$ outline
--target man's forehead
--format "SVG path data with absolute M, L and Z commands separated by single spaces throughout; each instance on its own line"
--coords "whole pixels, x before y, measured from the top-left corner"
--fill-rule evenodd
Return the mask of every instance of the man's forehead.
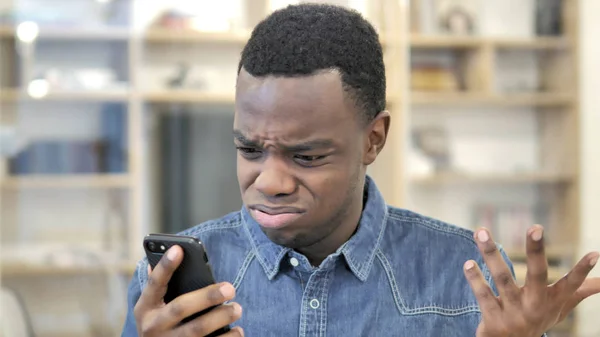
M 347 130 L 356 123 L 356 110 L 346 102 L 339 74 L 331 71 L 311 76 L 294 78 L 280 77 L 273 77 L 257 78 L 249 74 L 242 69 L 240 73 L 240 82 L 236 94 L 234 128 L 238 129 L 248 138 L 252 137 L 287 142 L 293 142 L 306 139 L 332 137 L 343 129 Z
M 323 129 L 308 127 L 298 127 L 292 123 L 281 125 L 276 125 L 270 126 L 272 123 L 261 123 L 258 119 L 253 119 L 251 124 L 245 123 L 234 123 L 233 135 L 236 139 L 251 142 L 261 143 L 266 142 L 271 142 L 285 145 L 288 144 L 293 144 L 319 138 L 322 139 L 331 137 L 333 133 Z
M 252 96 L 252 98 L 259 98 L 263 100 L 267 98 L 283 98 L 294 99 L 292 98 L 306 99 L 312 97 L 317 100 L 323 92 L 327 92 L 327 96 L 331 99 L 344 100 L 344 93 L 340 73 L 336 70 L 329 70 L 321 71 L 308 75 L 278 75 L 254 76 L 248 73 L 242 68 L 238 77 L 236 85 L 236 99 Z
M 318 135 L 308 135 L 304 137 L 283 134 L 277 135 L 273 135 L 257 134 L 250 131 L 245 132 L 239 129 L 233 129 L 233 137 L 239 142 L 245 145 L 256 146 L 273 145 L 277 147 L 290 149 L 296 151 L 301 151 L 319 148 L 330 148 L 335 146 L 338 142 L 334 139 L 325 135 L 318 137 Z
M 237 85 L 251 86 L 258 85 L 271 81 L 282 80 L 289 80 L 293 81 L 300 80 L 327 80 L 341 84 L 341 72 L 337 69 L 333 68 L 318 70 L 310 74 L 271 74 L 259 76 L 255 76 L 251 74 L 242 67 L 238 74 L 237 81 Z

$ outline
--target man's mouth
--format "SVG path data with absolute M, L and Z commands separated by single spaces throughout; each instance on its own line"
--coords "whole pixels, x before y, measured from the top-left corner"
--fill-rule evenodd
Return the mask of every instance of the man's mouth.
M 249 208 L 253 217 L 262 227 L 269 228 L 282 228 L 299 218 L 306 211 L 302 209 L 294 207 L 271 207 L 264 205 L 251 205 Z

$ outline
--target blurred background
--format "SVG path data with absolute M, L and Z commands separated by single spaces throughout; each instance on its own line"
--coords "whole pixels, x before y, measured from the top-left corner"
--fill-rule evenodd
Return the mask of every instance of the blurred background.
M 271 0 L 0 0 L 0 337 L 51 336 L 119 336 L 126 311 L 126 290 L 137 261 L 143 256 L 142 239 L 147 232 L 175 232 L 241 208 L 231 133 L 237 61 L 252 28 L 271 11 L 297 1 Z M 526 228 L 537 222 L 546 227 L 551 280 L 559 278 L 588 251 L 600 249 L 600 87 L 599 0 L 334 0 L 326 1 L 358 9 L 378 28 L 384 48 L 388 80 L 388 107 L 393 117 L 392 134 L 381 157 L 370 170 L 390 204 L 419 212 L 464 227 L 488 226 L 513 259 L 519 283 L 524 278 L 524 241 Z M 600 299 L 590 299 L 549 336 L 600 336 Z

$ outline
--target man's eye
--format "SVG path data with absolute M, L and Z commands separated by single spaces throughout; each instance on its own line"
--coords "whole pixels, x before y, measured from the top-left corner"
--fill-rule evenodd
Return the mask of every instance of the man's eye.
M 246 147 L 237 147 L 237 149 L 242 155 L 244 157 L 248 159 L 254 159 L 259 157 L 261 153 L 260 151 L 254 148 Z
M 324 156 L 316 155 L 312 156 L 302 155 L 296 155 L 295 157 L 296 159 L 300 164 L 308 166 L 313 165 L 320 160 L 326 157 Z

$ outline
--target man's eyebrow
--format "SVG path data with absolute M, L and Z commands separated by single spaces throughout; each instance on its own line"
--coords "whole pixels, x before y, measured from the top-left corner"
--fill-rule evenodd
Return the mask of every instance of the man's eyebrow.
M 315 139 L 292 145 L 285 145 L 281 144 L 278 146 L 289 152 L 304 152 L 316 149 L 330 148 L 335 146 L 333 141 L 329 139 Z M 234 130 L 233 134 L 236 140 L 245 146 L 259 147 L 261 145 L 257 142 L 249 139 L 238 130 Z
M 330 148 L 334 146 L 334 142 L 329 139 L 316 139 L 297 144 L 285 146 L 281 146 L 290 152 L 304 152 L 316 149 Z
M 241 131 L 237 130 L 233 130 L 233 135 L 236 140 L 245 146 L 259 147 L 257 146 L 259 146 L 258 142 L 248 139 Z

